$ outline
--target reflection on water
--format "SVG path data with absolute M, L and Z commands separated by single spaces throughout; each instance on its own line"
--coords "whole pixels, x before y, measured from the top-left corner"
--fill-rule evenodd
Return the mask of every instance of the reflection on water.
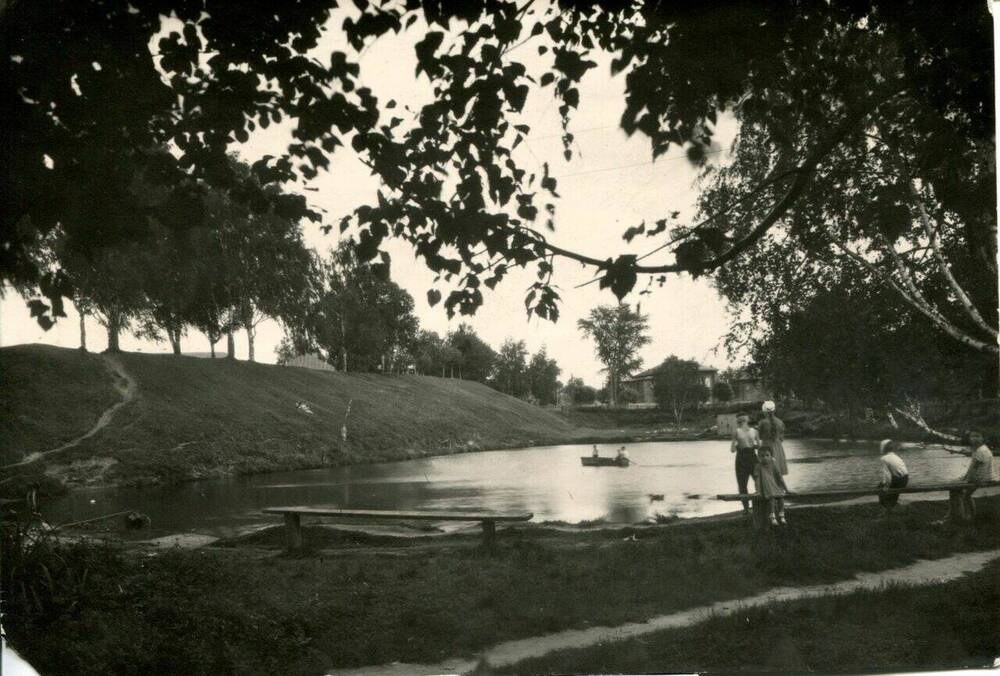
M 656 515 L 700 516 L 732 511 L 733 505 L 712 499 L 718 493 L 735 492 L 736 485 L 728 440 L 689 442 L 656 442 L 629 444 L 629 452 L 636 464 L 630 467 L 582 467 L 579 457 L 590 454 L 591 446 L 559 446 L 447 456 L 392 463 L 291 472 L 189 483 L 174 487 L 81 489 L 59 500 L 44 511 L 51 522 L 62 523 L 133 508 L 151 516 L 154 532 L 192 531 L 222 535 L 233 533 L 237 528 L 269 520 L 259 512 L 263 507 L 301 504 L 380 509 L 426 509 L 530 511 L 537 521 L 579 522 L 601 519 L 613 523 L 634 523 Z M 785 447 L 789 463 L 788 486 L 797 491 L 875 486 L 880 473 L 875 443 L 849 444 L 811 440 L 788 440 Z M 907 448 L 899 453 L 911 471 L 912 485 L 937 483 L 960 478 L 968 460 L 938 448 Z M 602 455 L 613 455 L 616 447 L 598 445 Z

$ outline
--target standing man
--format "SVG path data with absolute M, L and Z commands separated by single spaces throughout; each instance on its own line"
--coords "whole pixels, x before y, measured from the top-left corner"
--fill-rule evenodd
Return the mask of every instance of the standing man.
M 749 416 L 745 414 L 739 414 L 731 445 L 731 452 L 735 454 L 735 471 L 739 493 L 748 494 L 748 483 L 757 463 L 756 449 L 760 446 L 760 439 L 757 431 L 749 426 Z M 744 515 L 748 515 L 750 511 L 750 503 L 748 499 L 742 499 Z
M 783 446 L 783 442 L 785 431 L 785 425 L 775 414 L 776 406 L 773 401 L 765 401 L 762 407 L 763 417 L 758 424 L 761 446 L 771 448 L 774 463 L 781 475 L 788 475 L 787 463 Z

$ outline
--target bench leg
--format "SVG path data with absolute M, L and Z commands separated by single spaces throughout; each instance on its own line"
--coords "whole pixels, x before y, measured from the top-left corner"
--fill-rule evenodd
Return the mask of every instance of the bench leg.
M 971 494 L 967 489 L 958 489 L 949 491 L 949 517 L 952 522 L 957 523 L 966 523 L 972 521 L 974 517 L 975 509 Z
M 766 508 L 769 504 L 767 500 L 762 498 L 754 497 L 752 500 L 752 514 L 754 530 L 765 530 L 769 528 L 769 520 Z
M 284 519 L 287 545 L 289 550 L 299 550 L 302 546 L 302 535 L 300 518 L 300 514 L 290 513 L 284 513 Z
M 495 526 L 495 522 L 491 520 L 486 520 L 481 523 L 483 532 L 483 541 L 486 546 L 490 546 L 494 544 L 496 531 Z
M 963 520 L 964 508 L 964 503 L 962 491 L 958 490 L 949 490 L 949 507 L 948 518 L 953 523 L 959 523 Z

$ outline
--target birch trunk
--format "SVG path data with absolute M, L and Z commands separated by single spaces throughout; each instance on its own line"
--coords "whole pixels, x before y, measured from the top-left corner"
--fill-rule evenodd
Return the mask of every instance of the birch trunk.
M 85 352 L 87 351 L 86 321 L 86 313 L 82 311 L 80 313 L 80 321 L 79 325 L 80 333 L 80 344 L 79 349 Z
M 180 333 L 180 329 L 172 329 L 168 328 L 166 332 L 172 348 L 172 353 L 176 356 L 181 355 Z
M 248 346 L 248 362 L 255 362 L 255 351 L 254 347 L 255 331 L 251 322 L 247 322 L 244 327 L 247 336 Z

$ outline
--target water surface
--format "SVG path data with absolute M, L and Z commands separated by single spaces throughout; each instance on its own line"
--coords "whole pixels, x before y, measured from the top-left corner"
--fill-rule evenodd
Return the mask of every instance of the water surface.
M 228 535 L 251 525 L 276 520 L 260 512 L 265 506 L 318 505 L 380 509 L 484 510 L 533 512 L 535 521 L 561 521 L 573 523 L 600 519 L 610 523 L 635 523 L 659 514 L 688 518 L 732 511 L 736 505 L 712 499 L 718 493 L 737 492 L 729 441 L 708 440 L 692 442 L 652 442 L 627 444 L 634 464 L 629 468 L 581 466 L 580 455 L 590 455 L 591 446 L 568 445 L 463 454 L 397 462 L 280 473 L 194 482 L 168 487 L 79 489 L 55 502 L 44 511 L 51 523 L 64 523 L 133 508 L 150 516 L 153 534 L 183 532 Z M 789 464 L 788 487 L 798 491 L 875 486 L 878 482 L 878 456 L 874 442 L 838 442 L 811 440 L 788 440 L 785 446 Z M 960 478 L 969 460 L 935 447 L 904 449 L 900 454 L 910 469 L 912 485 L 940 483 Z M 598 445 L 601 455 L 613 455 L 618 445 Z

